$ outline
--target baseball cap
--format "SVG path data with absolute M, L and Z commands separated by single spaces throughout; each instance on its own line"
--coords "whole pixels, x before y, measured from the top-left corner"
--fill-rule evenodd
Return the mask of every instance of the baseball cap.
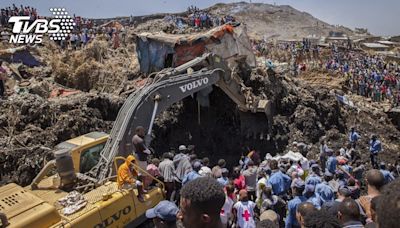
M 168 221 L 174 221 L 176 220 L 176 216 L 179 210 L 177 206 L 173 203 L 169 201 L 165 200 L 163 201 L 162 201 L 153 208 L 147 210 L 145 215 L 148 219 L 152 219 L 157 217 L 163 220 Z
M 343 159 L 339 159 L 338 161 L 339 165 L 343 165 L 347 164 L 347 160 Z
M 332 177 L 334 175 L 328 171 L 327 171 L 323 174 L 328 177 Z
M 311 166 L 312 170 L 314 168 L 320 168 L 318 164 L 312 164 Z
M 305 191 L 305 193 L 308 192 L 306 193 L 310 192 L 314 192 L 315 190 L 315 186 L 311 184 L 309 184 L 305 185 L 304 193 Z
M 222 168 L 221 171 L 221 173 L 229 173 L 229 170 L 225 168 Z
M 180 145 L 178 149 L 180 150 L 178 151 L 183 151 L 187 150 L 186 146 L 184 145 Z
M 199 161 L 195 161 L 193 164 L 193 169 L 201 168 L 202 167 L 202 163 Z

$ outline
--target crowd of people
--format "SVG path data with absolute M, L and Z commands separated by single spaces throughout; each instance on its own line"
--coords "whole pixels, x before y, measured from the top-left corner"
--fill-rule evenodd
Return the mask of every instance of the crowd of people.
M 258 152 L 252 151 L 240 159 L 237 166 L 229 168 L 223 158 L 212 164 L 207 157 L 197 158 L 194 146 L 180 145 L 177 153 L 167 152 L 162 155 L 161 159 L 155 158 L 150 150 L 144 145 L 145 128 L 138 127 L 132 141 L 136 151 L 135 156 L 129 155 L 125 163 L 118 169 L 118 183 L 121 188 L 137 186 L 139 194 L 139 199 L 143 200 L 142 195 L 156 183 L 148 174 L 164 182 L 167 199 L 154 208 L 147 211 L 146 216 L 154 221 L 155 227 L 238 227 L 242 228 L 265 227 L 396 227 L 395 218 L 390 218 L 389 214 L 395 217 L 400 211 L 398 206 L 400 193 L 395 187 L 400 185 L 399 178 L 400 164 L 388 165 L 379 161 L 378 157 L 382 149 L 382 144 L 376 135 L 372 135 L 369 144 L 371 167 L 362 160 L 357 145 L 361 137 L 354 127 L 349 130 L 348 145 L 344 148 L 330 149 L 325 139 L 321 139 L 319 160 L 307 159 L 311 147 L 305 143 L 295 142 L 292 149 L 299 152 L 303 157 L 297 160 L 283 157 L 273 157 L 268 154 L 263 159 Z M 398 201 L 383 206 L 382 202 L 387 202 L 389 196 Z M 389 219 L 380 220 L 381 216 Z
M 32 8 L 34 7 L 20 5 L 20 7 L 17 7 L 14 3 L 11 7 L 1 8 L 0 21 L 1 28 L 2 27 L 7 27 L 9 26 L 9 22 L 8 21 L 10 17 L 15 16 L 28 16 L 30 17 L 30 21 L 32 21 L 36 20 L 39 16 L 36 8 Z
M 369 98 L 375 102 L 387 101 L 394 107 L 400 106 L 400 65 L 394 61 L 387 61 L 383 56 L 370 54 L 354 49 L 351 41 L 346 41 L 342 44 L 330 43 L 328 49 L 320 47 L 317 43 L 311 42 L 308 38 L 301 41 L 294 41 L 282 42 L 275 44 L 262 41 L 252 41 L 253 49 L 257 54 L 266 58 L 289 63 L 290 70 L 295 77 L 308 69 L 326 71 L 334 75 L 339 75 L 345 78 L 350 91 L 361 96 Z
M 337 52 L 333 58 L 326 63 L 326 69 L 340 72 L 347 80 L 347 82 L 352 92 L 362 96 L 371 98 L 375 102 L 388 101 L 395 106 L 400 106 L 400 67 L 398 63 L 385 61 L 385 59 L 381 56 L 349 51 L 350 52 Z
M 209 28 L 223 25 L 223 24 L 231 22 L 235 22 L 235 18 L 233 16 L 229 15 L 222 16 L 218 15 L 213 15 L 194 6 L 190 6 L 189 8 L 188 6 L 187 13 L 188 13 L 186 17 L 177 16 L 173 15 L 169 15 L 164 18 L 164 20 L 173 22 L 179 29 L 183 29 L 186 25 L 187 26 L 197 29 Z
M 199 8 L 194 6 L 190 6 L 187 11 L 188 13 L 188 25 L 197 28 L 208 28 L 222 25 L 229 22 L 235 22 L 235 18 L 232 16 L 228 15 L 222 16 L 216 15 L 212 15 L 208 13 L 205 11 L 200 10 Z
M 112 26 L 111 22 L 109 26 L 100 26 L 95 24 L 92 20 L 78 16 L 73 15 L 75 25 L 72 33 L 67 36 L 65 40 L 57 41 L 57 42 L 61 47 L 63 49 L 78 50 L 84 48 L 98 36 L 104 36 L 108 42 L 111 47 L 115 49 L 119 48 L 121 44 L 125 44 L 126 38 L 126 29 L 122 26 Z

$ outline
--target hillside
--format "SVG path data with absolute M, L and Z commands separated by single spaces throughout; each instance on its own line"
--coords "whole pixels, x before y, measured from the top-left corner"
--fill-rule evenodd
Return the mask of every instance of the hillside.
M 251 36 L 264 37 L 275 37 L 281 39 L 300 38 L 314 34 L 318 36 L 328 36 L 330 31 L 340 31 L 349 34 L 353 31 L 344 27 L 335 27 L 314 17 L 308 13 L 300 11 L 286 5 L 275 5 L 260 3 L 251 3 L 239 2 L 241 3 L 221 4 L 217 4 L 207 9 L 210 13 L 215 14 L 231 15 L 237 18 L 241 22 L 245 23 Z
M 328 36 L 330 31 L 342 32 L 352 36 L 354 32 L 348 28 L 342 26 L 338 27 L 331 25 L 316 18 L 306 12 L 302 12 L 287 5 L 274 5 L 262 3 L 252 3 L 240 2 L 238 3 L 227 3 L 229 4 L 220 3 L 203 10 L 213 15 L 223 16 L 228 15 L 234 16 L 240 22 L 246 24 L 250 37 L 263 38 L 288 39 L 301 38 L 312 35 L 321 36 Z M 135 32 L 147 32 L 145 31 L 156 32 L 162 30 L 168 33 L 174 30 L 173 25 L 163 20 L 164 17 L 171 14 L 163 13 L 149 15 L 137 16 L 133 18 L 135 22 Z M 102 24 L 111 20 L 118 20 L 125 24 L 129 22 L 129 17 L 121 17 L 119 18 L 95 19 L 97 24 Z M 172 15 L 184 17 L 188 14 L 184 12 L 173 14 Z M 187 31 L 184 33 L 193 33 L 193 31 Z

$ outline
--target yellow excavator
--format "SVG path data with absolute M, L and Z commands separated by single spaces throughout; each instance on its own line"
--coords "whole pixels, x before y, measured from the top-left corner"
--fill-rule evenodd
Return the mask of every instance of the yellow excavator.
M 164 70 L 152 76 L 146 85 L 129 96 L 120 110 L 110 135 L 100 132 L 92 132 L 58 144 L 54 149 L 54 160 L 47 162 L 30 186 L 22 187 L 15 184 L 10 184 L 0 187 L 0 215 L 2 226 L 13 227 L 93 227 L 97 228 L 108 227 L 136 227 L 145 221 L 145 211 L 164 199 L 164 186 L 161 181 L 152 177 L 156 185 L 144 195 L 144 201 L 139 201 L 137 189 L 118 189 L 115 174 L 118 167 L 133 150 L 132 140 L 136 126 L 143 126 L 148 130 L 145 139 L 146 146 L 150 146 L 152 129 L 156 115 L 186 97 L 196 94 L 197 99 L 207 96 L 212 91 L 212 84 L 224 91 L 238 106 L 241 112 L 266 113 L 265 128 L 267 132 L 272 121 L 272 111 L 271 102 L 264 97 L 255 96 L 249 87 L 245 86 L 241 78 L 235 70 L 236 59 L 226 61 L 218 56 L 211 54 L 205 54 L 176 68 Z M 148 175 L 145 171 L 133 164 L 139 171 Z
M 158 184 L 144 195 L 144 202 L 137 199 L 137 189 L 118 189 L 117 185 L 112 176 L 109 180 L 103 180 L 97 187 L 81 195 L 85 200 L 85 206 L 74 214 L 65 214 L 59 200 L 67 196 L 70 189 L 62 188 L 73 183 L 73 190 L 79 190 L 76 180 L 75 174 L 84 173 L 96 162 L 109 136 L 108 134 L 101 132 L 93 132 L 65 141 L 56 146 L 54 152 L 56 159 L 47 163 L 33 181 L 31 185 L 24 188 L 15 184 L 9 184 L 0 188 L 0 212 L 5 213 L 7 227 L 125 227 L 136 227 L 146 220 L 144 215 L 146 210 L 155 206 L 164 198 L 163 183 L 153 177 Z M 115 169 L 125 158 L 116 156 L 114 165 Z M 53 168 L 57 169 L 57 174 L 47 176 Z M 136 166 L 141 172 L 145 171 Z M 65 178 L 74 180 L 65 180 Z

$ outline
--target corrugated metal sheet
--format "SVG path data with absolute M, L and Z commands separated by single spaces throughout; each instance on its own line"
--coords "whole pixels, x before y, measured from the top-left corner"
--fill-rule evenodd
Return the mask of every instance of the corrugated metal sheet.
M 389 46 L 378 43 L 363 43 L 364 46 L 370 48 L 389 48 Z
M 141 71 L 147 73 L 159 71 L 166 67 L 166 61 L 169 54 L 173 55 L 172 62 L 173 60 L 172 67 L 176 67 L 185 63 L 207 52 L 211 52 L 225 58 L 229 58 L 236 55 L 246 55 L 246 60 L 250 66 L 255 66 L 255 57 L 251 49 L 251 45 L 244 26 L 240 26 L 234 28 L 230 25 L 225 25 L 223 26 L 217 27 L 205 33 L 190 35 L 180 35 L 160 33 L 153 34 L 147 33 L 143 33 L 136 35 L 136 47 Z

